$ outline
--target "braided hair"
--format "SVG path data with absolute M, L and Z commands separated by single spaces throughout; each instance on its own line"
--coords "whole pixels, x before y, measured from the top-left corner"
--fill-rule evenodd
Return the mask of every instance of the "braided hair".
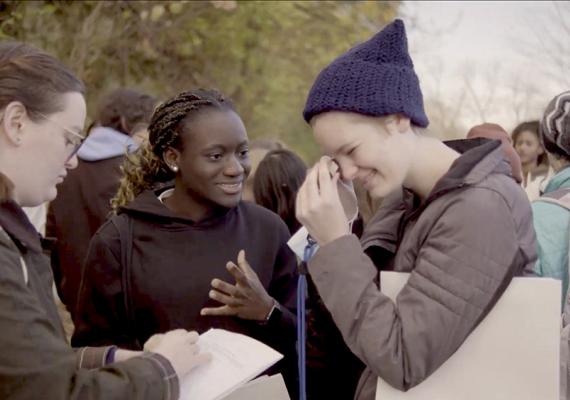
M 182 142 L 180 136 L 191 116 L 206 108 L 225 109 L 234 110 L 232 103 L 220 93 L 214 90 L 197 89 L 183 92 L 161 104 L 155 111 L 148 128 L 150 139 L 135 152 L 127 156 L 122 168 L 123 175 L 117 195 L 111 201 L 112 206 L 115 211 L 134 199 L 137 195 L 146 190 L 155 188 L 158 184 L 169 182 L 175 178 L 175 173 L 168 166 L 164 160 L 163 155 L 168 148 L 175 148 L 182 151 Z

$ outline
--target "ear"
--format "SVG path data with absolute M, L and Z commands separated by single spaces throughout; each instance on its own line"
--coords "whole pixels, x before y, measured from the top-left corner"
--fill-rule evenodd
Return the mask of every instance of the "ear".
M 13 101 L 6 106 L 2 115 L 1 123 L 1 127 L 8 141 L 17 146 L 20 146 L 23 137 L 25 124 L 29 121 L 26 109 L 24 105 L 17 101 Z
M 181 155 L 180 151 L 172 147 L 169 147 L 164 151 L 163 156 L 163 160 L 167 165 L 173 172 L 176 172 L 179 166 L 179 162 Z
M 395 114 L 388 117 L 386 124 L 387 129 L 390 134 L 401 134 L 406 133 L 411 130 L 411 124 L 410 119 L 406 116 L 402 114 Z
M 130 128 L 128 125 L 126 120 L 124 116 L 121 116 L 120 119 L 120 126 L 123 132 L 127 133 L 130 136 L 132 136 L 133 132 L 131 132 Z

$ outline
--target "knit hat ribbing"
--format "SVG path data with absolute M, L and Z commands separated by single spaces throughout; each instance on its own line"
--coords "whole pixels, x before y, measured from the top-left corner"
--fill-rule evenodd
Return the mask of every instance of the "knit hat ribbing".
M 422 94 L 419 82 L 414 70 L 412 61 L 408 53 L 407 39 L 404 24 L 401 20 L 397 19 L 367 41 L 353 48 L 335 60 L 319 74 L 309 93 L 303 115 L 308 123 L 314 115 L 329 111 L 345 111 L 374 116 L 382 116 L 398 113 L 405 114 L 416 126 L 425 127 L 430 123 L 424 111 Z
M 553 98 L 546 108 L 542 119 L 540 123 L 540 136 L 547 151 L 552 152 L 553 148 L 557 149 L 570 157 L 570 91 L 566 91 Z

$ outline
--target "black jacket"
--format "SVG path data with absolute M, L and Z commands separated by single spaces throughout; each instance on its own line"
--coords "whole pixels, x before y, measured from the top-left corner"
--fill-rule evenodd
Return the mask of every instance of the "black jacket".
M 147 191 L 141 194 L 109 221 L 105 223 L 92 239 L 84 268 L 84 273 L 74 320 L 76 329 L 71 342 L 75 345 L 102 345 L 111 343 L 130 348 L 140 348 L 152 334 L 180 328 L 202 332 L 212 327 L 243 333 L 261 340 L 286 355 L 287 361 L 294 365 L 296 332 L 295 325 L 296 257 L 286 244 L 290 233 L 277 215 L 252 203 L 242 202 L 235 208 L 219 210 L 212 218 L 196 223 L 173 213 L 158 200 L 158 192 Z M 236 261 L 239 249 L 244 249 L 246 258 L 271 296 L 284 306 L 285 311 L 276 319 L 265 325 L 233 317 L 218 317 L 200 316 L 202 307 L 221 305 L 208 297 L 212 281 L 215 277 L 234 284 L 234 279 L 226 269 L 227 261 Z M 131 229 L 121 248 L 119 227 L 129 225 Z M 125 271 L 123 252 L 128 252 L 125 242 L 130 242 L 130 263 Z

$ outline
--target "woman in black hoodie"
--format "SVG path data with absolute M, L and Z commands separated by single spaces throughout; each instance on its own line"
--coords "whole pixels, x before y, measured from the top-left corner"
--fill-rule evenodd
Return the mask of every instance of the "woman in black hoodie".
M 244 181 L 249 173 L 248 140 L 244 125 L 230 102 L 215 91 L 198 90 L 182 93 L 161 105 L 154 113 L 149 128 L 149 143 L 139 151 L 139 158 L 131 161 L 117 199 L 117 215 L 103 225 L 92 239 L 86 260 L 75 320 L 76 329 L 72 342 L 77 345 L 114 343 L 137 350 L 151 335 L 177 328 L 192 329 L 202 332 L 212 327 L 222 328 L 246 334 L 261 340 L 285 354 L 285 360 L 280 364 L 293 394 L 295 355 L 295 316 L 296 258 L 286 245 L 289 235 L 288 229 L 278 216 L 255 204 L 240 201 Z

